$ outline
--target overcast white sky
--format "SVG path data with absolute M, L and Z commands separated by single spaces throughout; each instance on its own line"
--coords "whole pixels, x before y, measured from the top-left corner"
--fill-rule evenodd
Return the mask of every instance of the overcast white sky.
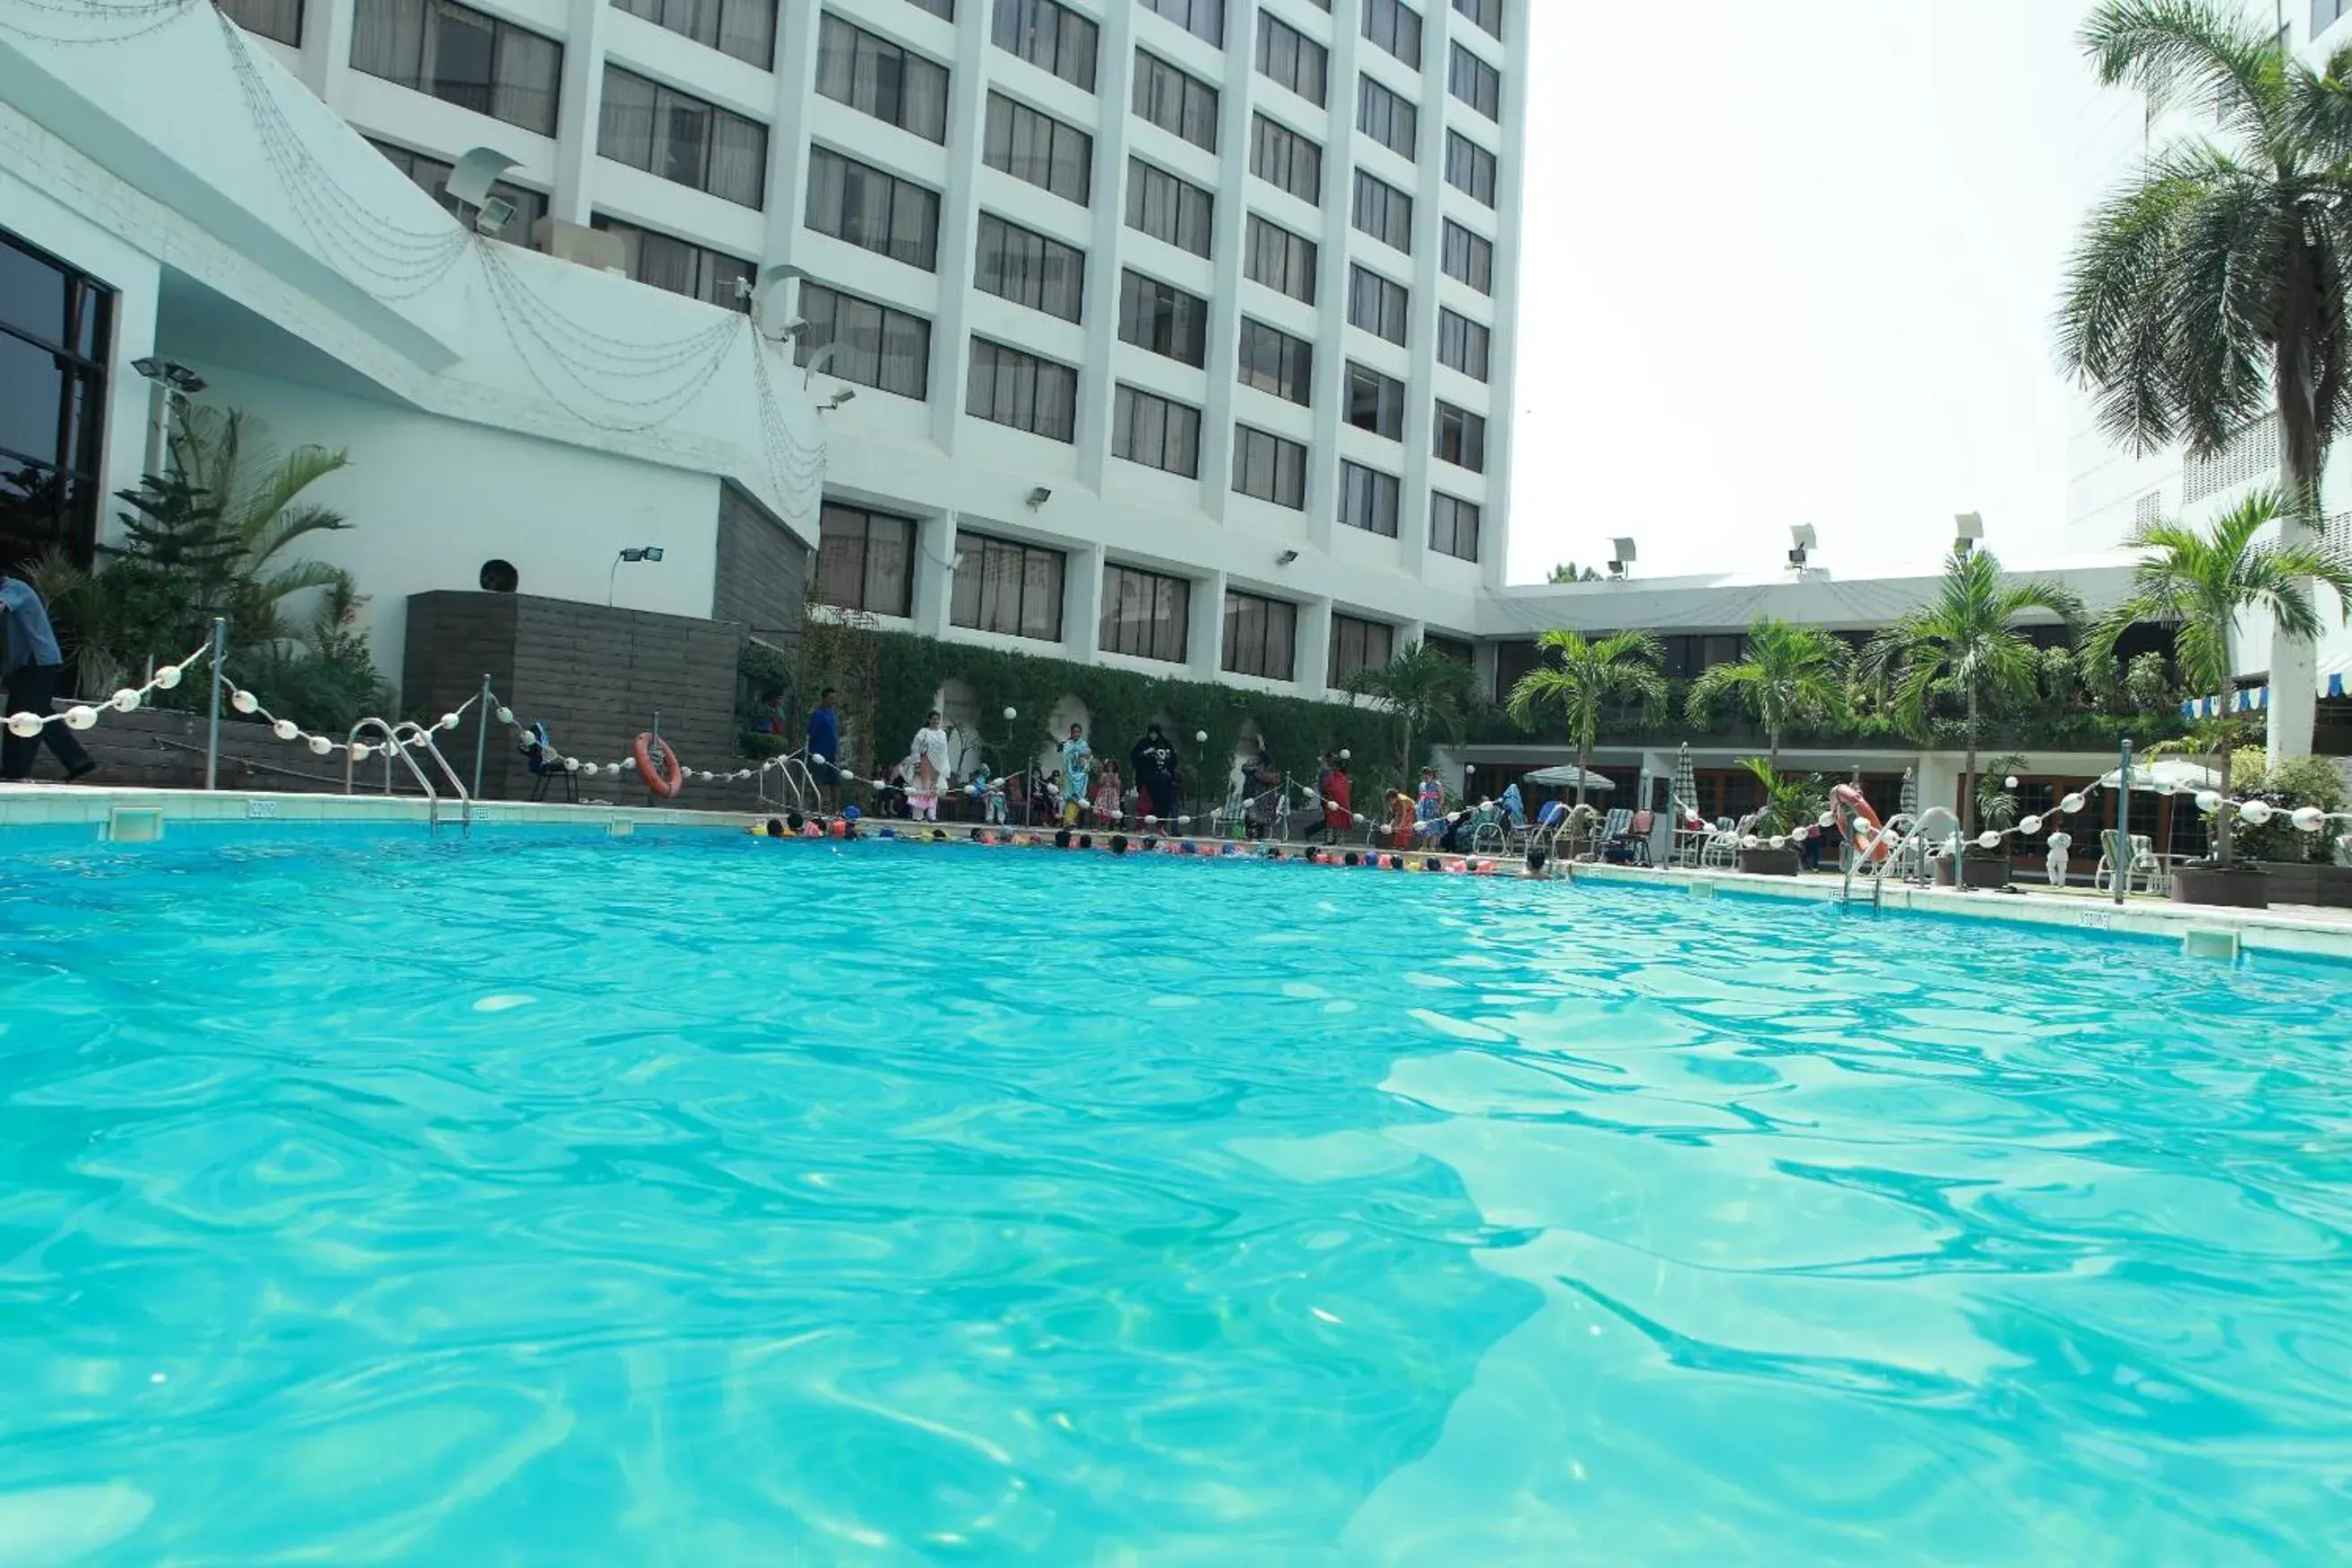
M 1605 563 L 1612 535 L 1636 537 L 1642 574 L 1780 568 L 1792 522 L 1814 522 L 1822 541 L 1815 561 L 1843 575 L 1890 563 L 1930 563 L 1948 543 L 1954 512 L 1981 510 L 1991 546 L 2020 565 L 2063 553 L 2067 393 L 2055 369 L 2049 321 L 2076 216 L 2070 173 L 2073 129 L 2086 69 L 2071 39 L 2084 0 L 1530 0 L 1534 58 L 1519 346 L 1510 580 L 1537 581 L 1554 562 Z

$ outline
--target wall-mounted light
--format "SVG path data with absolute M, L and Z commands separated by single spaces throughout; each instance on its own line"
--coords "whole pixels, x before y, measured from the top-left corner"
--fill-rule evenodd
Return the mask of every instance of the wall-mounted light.
M 1609 574 L 1613 579 L 1622 580 L 1627 576 L 1630 566 L 1637 558 L 1635 541 L 1628 536 L 1612 539 L 1612 556 L 1609 565 Z
M 836 411 L 856 398 L 856 393 L 852 389 L 845 388 L 838 391 L 824 404 L 820 406 L 820 412 L 827 413 Z
M 1969 512 L 1957 515 L 1955 519 L 1956 531 L 1954 545 L 1955 553 L 1963 558 L 1969 556 L 1976 545 L 1983 537 L 1983 522 L 1979 513 Z
M 1801 570 L 1807 563 L 1811 550 L 1816 546 L 1818 542 L 1815 528 L 1809 523 L 1791 526 L 1790 531 L 1792 545 L 1788 556 L 1790 568 Z
M 1052 491 L 1048 487 L 1039 486 L 1030 489 L 1025 499 L 1025 504 L 1033 510 L 1042 508 L 1051 498 Z
M 1300 552 L 1295 549 L 1286 549 L 1276 559 L 1277 566 L 1286 567 L 1294 563 L 1299 559 Z
M 608 607 L 613 605 L 618 565 L 625 563 L 658 563 L 663 560 L 664 551 L 659 545 L 640 547 L 625 547 L 620 550 L 608 574 Z
M 517 212 L 512 204 L 489 193 L 492 185 L 505 171 L 518 161 L 484 145 L 471 148 L 457 160 L 444 185 L 449 197 L 477 209 L 474 223 L 477 231 L 489 237 L 498 237 Z
M 132 362 L 132 368 L 140 375 L 184 395 L 194 395 L 205 390 L 207 384 L 202 377 L 190 368 L 176 362 L 152 357 L 142 357 Z

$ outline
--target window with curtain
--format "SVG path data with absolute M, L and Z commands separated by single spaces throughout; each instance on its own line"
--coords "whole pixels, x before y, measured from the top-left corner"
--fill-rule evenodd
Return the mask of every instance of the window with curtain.
M 1245 316 L 1241 322 L 1236 379 L 1242 384 L 1304 405 L 1310 404 L 1313 353 L 1312 343 Z
M 1316 142 L 1260 114 L 1255 114 L 1252 125 L 1251 170 L 1255 176 L 1311 205 L 1319 204 L 1322 150 Z
M 1450 94 L 1489 120 L 1500 121 L 1500 71 L 1458 43 L 1451 46 L 1448 75 Z
M 821 506 L 820 542 L 816 569 L 816 595 L 821 602 L 841 608 L 903 618 L 911 615 L 916 522 L 909 519 L 829 501 Z
M 1405 391 L 1403 383 L 1362 364 L 1348 363 L 1343 416 L 1349 425 L 1391 440 L 1402 441 Z
M 1452 0 L 1454 10 L 1468 18 L 1484 31 L 1499 39 L 1502 34 L 1504 0 Z
M 299 47 L 303 17 L 303 0 L 218 0 L 220 12 L 248 32 Z
M 1442 266 L 1445 274 L 1485 294 L 1492 294 L 1492 243 L 1448 218 L 1443 226 Z
M 1496 155 L 1457 132 L 1448 132 L 1444 174 L 1448 183 L 1487 207 L 1495 206 L 1497 170 Z
M 1331 622 L 1326 683 L 1334 689 L 1343 689 L 1349 680 L 1362 670 L 1382 668 L 1391 662 L 1395 654 L 1396 628 L 1391 625 L 1334 613 Z
M 1390 538 L 1398 537 L 1401 510 L 1401 480 L 1396 477 L 1351 461 L 1343 461 L 1340 471 L 1339 521 L 1344 525 Z
M 1131 107 L 1135 115 L 1209 152 L 1216 151 L 1219 96 L 1217 89 L 1146 51 L 1137 51 Z
M 612 0 L 618 8 L 699 43 L 764 69 L 772 69 L 778 0 Z
M 938 143 L 945 143 L 950 73 L 943 66 L 827 13 L 821 22 L 815 84 L 818 93 L 886 122 Z
M 1200 411 L 1186 405 L 1122 384 L 1116 392 L 1112 455 L 1120 458 L 1189 478 L 1198 478 Z
M 1309 305 L 1316 303 L 1318 253 L 1316 243 L 1252 212 L 1248 218 L 1245 234 L 1244 271 L 1247 278 Z
M 555 134 L 562 47 L 557 42 L 448 0 L 355 0 L 351 59 L 352 68 L 543 135 Z
M 1198 368 L 1205 364 L 1205 334 L 1209 302 L 1201 297 L 1129 269 L 1122 272 L 1118 338 L 1124 342 Z
M 594 214 L 590 226 L 614 236 L 622 242 L 625 270 L 634 280 L 748 313 L 751 307 L 751 289 L 758 270 L 754 262 L 702 247 L 671 236 Z
M 1402 286 L 1361 266 L 1350 265 L 1349 319 L 1350 325 L 1369 331 L 1399 346 L 1406 342 L 1409 306 L 1409 291 Z
M 1422 17 L 1401 0 L 1362 0 L 1361 28 L 1363 37 L 1418 71 L 1422 62 Z
M 1286 681 L 1294 679 L 1297 606 L 1290 603 L 1228 589 L 1224 599 L 1221 668 L 1227 672 Z
M 1479 556 L 1480 507 L 1440 491 L 1432 493 L 1430 548 L 1436 552 L 1475 563 Z
M 1072 322 L 1081 321 L 1085 256 L 1078 248 L 984 212 L 979 217 L 975 283 L 982 290 Z
M 1140 8 L 1169 20 L 1185 30 L 1213 45 L 1223 47 L 1224 0 L 1139 0 Z
M 1412 203 L 1411 195 L 1360 170 L 1356 174 L 1351 216 L 1354 228 L 1404 253 L 1410 253 Z
M 598 150 L 601 155 L 754 209 L 763 206 L 767 146 L 767 127 L 608 64 L 601 109 Z
M 1484 472 L 1486 464 L 1486 422 L 1483 416 L 1439 400 L 1437 404 L 1433 455 L 1440 459 L 1476 472 Z
M 1096 90 L 1098 26 L 1093 20 L 1052 0 L 995 0 L 992 40 L 999 47 L 1087 91 Z
M 1410 160 L 1415 155 L 1417 131 L 1417 110 L 1414 104 L 1369 76 L 1360 77 L 1357 129 L 1381 144 Z
M 924 319 L 803 279 L 797 296 L 800 312 L 809 324 L 796 338 L 795 363 L 805 368 L 819 349 L 834 344 L 841 345 L 822 368 L 824 374 L 920 401 L 927 396 L 931 324 Z
M 1489 329 L 1449 310 L 1440 310 L 1437 357 L 1441 363 L 1483 383 L 1489 379 Z
M 836 237 L 926 271 L 936 271 L 940 199 L 936 192 L 821 146 L 811 149 L 804 222 L 811 230 Z
M 1067 557 L 1062 552 L 959 530 L 955 548 L 961 559 L 954 574 L 950 600 L 950 623 L 960 627 L 1056 643 L 1062 639 L 1064 585 Z
M 1115 563 L 1105 566 L 1098 646 L 1104 651 L 1172 663 L 1183 663 L 1187 658 L 1191 584 L 1186 579 Z
M 1126 226 L 1203 258 L 1211 255 L 1213 228 L 1213 203 L 1210 193 L 1173 174 L 1130 157 L 1126 207 Z
M 977 336 L 971 339 L 966 410 L 969 416 L 1066 443 L 1074 442 L 1077 372 L 1074 368 Z
M 986 107 L 982 161 L 987 165 L 1082 206 L 1089 205 L 1092 139 L 1087 132 L 992 91 Z
M 1255 66 L 1260 74 L 1319 107 L 1326 102 L 1327 53 L 1322 45 L 1311 39 L 1268 13 L 1260 12 Z
M 1232 487 L 1235 492 L 1296 510 L 1304 510 L 1307 449 L 1303 444 L 1244 426 L 1235 425 Z

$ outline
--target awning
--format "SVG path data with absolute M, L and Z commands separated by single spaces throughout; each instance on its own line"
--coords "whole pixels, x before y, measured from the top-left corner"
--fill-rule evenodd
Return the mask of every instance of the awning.
M 2316 673 L 2316 695 L 2322 699 L 2342 699 L 2352 694 L 2352 654 L 2343 654 L 2322 665 Z M 2263 711 L 2270 706 L 2270 691 L 2266 685 L 2243 688 L 2234 693 L 2231 712 Z M 2183 717 L 2196 721 L 2221 716 L 2221 700 L 2218 695 L 2186 700 L 2180 707 Z

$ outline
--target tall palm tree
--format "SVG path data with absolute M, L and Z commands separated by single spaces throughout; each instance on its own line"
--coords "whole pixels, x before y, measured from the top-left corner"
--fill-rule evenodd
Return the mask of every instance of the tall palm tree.
M 1762 725 L 1768 737 L 1767 764 L 1776 774 L 1781 741 L 1790 726 L 1819 721 L 1835 711 L 1844 694 L 1849 651 L 1845 643 L 1820 628 L 1796 626 L 1769 616 L 1757 617 L 1748 627 L 1745 657 L 1739 661 L 1710 667 L 1693 684 L 1685 705 L 1691 724 L 1703 728 L 1726 701 L 1736 701 Z
M 2339 616 L 2352 615 L 2352 560 L 2307 542 L 2257 542 L 2257 537 L 2281 516 L 2286 501 L 2278 490 L 2263 489 L 2250 495 L 2201 532 L 2177 521 L 2156 521 L 2137 529 L 2129 543 L 2137 554 L 2130 596 L 2102 618 L 2090 641 L 2095 651 L 2111 659 L 2118 638 L 2135 622 L 2154 622 L 2176 627 L 2175 659 L 2194 692 L 2220 694 L 2221 715 L 2203 727 L 2200 739 L 2219 752 L 2220 793 L 2229 796 L 2232 749 L 2244 721 L 2231 711 L 2236 689 L 2230 643 L 2232 623 L 2242 611 L 2265 612 L 2280 630 L 2299 638 L 2315 639 L 2322 628 L 2309 584 L 2325 583 L 2337 597 Z M 2220 868 L 2230 866 L 2233 813 L 2225 809 L 2217 816 L 2213 858 Z
M 1667 685 L 1658 668 L 1664 647 L 1654 634 L 1638 630 L 1619 632 L 1591 642 L 1574 630 L 1554 629 L 1539 636 L 1537 647 L 1543 662 L 1515 684 L 1507 700 L 1509 712 L 1522 726 L 1534 723 L 1538 710 L 1549 705 L 1564 711 L 1569 736 L 1576 747 L 1580 775 L 1586 773 L 1604 707 L 1612 701 L 1637 701 L 1647 721 L 1664 718 L 1667 704 Z M 1575 805 L 1583 806 L 1587 783 L 1579 776 Z
M 1944 693 L 1958 696 L 1964 703 L 1966 755 L 1960 799 L 1968 833 L 1974 831 L 1980 709 L 2000 697 L 2024 700 L 2033 693 L 2040 651 L 2015 624 L 2029 610 L 2054 613 L 2071 627 L 2080 623 L 2083 612 L 2079 598 L 2061 585 L 2050 581 L 2006 582 L 1997 559 L 1989 551 L 1956 552 L 1947 561 L 1938 593 L 1931 603 L 1905 616 L 1879 634 L 1863 651 L 1864 679 L 1885 691 L 1893 717 L 1915 736 L 1927 733 L 1935 700 Z
M 1387 664 L 1360 669 L 1346 682 L 1349 690 L 1382 699 L 1401 721 L 1403 732 L 1400 765 L 1409 780 L 1414 772 L 1413 742 L 1416 732 L 1425 735 L 1440 728 L 1451 732 L 1476 697 L 1476 676 L 1474 668 L 1450 657 L 1423 641 L 1417 641 L 1398 651 Z
M 2218 0 L 2101 0 L 2079 35 L 2103 85 L 2138 88 L 2153 108 L 2184 101 L 2211 114 L 2220 134 L 2186 136 L 2151 156 L 2139 176 L 2089 215 L 2073 256 L 2058 321 L 2062 363 L 2092 387 L 2102 423 L 2112 437 L 2148 451 L 2182 439 L 2193 457 L 2218 454 L 2257 415 L 2274 409 L 2280 432 L 2284 541 L 2307 544 L 2321 518 L 2321 476 L 2329 442 L 2352 421 L 2352 334 L 2347 333 L 2344 289 L 2352 257 L 2352 50 L 2339 50 L 2319 74 L 2240 5 Z M 2287 749 L 2308 750 L 2308 730 Z

